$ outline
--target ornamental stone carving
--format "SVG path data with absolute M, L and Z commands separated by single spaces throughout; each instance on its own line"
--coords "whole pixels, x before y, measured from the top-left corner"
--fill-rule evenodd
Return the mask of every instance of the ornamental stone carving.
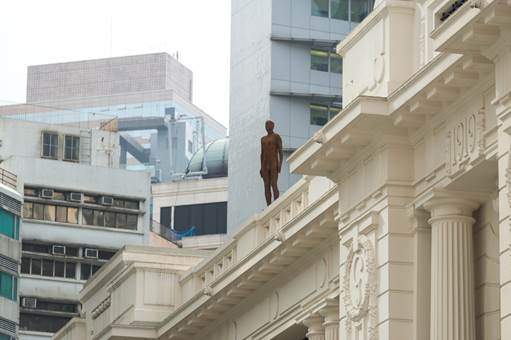
M 476 162 L 484 153 L 484 109 L 480 109 L 477 113 L 472 113 L 466 116 L 461 120 L 455 123 L 452 127 L 448 129 L 447 136 L 447 171 L 450 176 L 455 176 L 464 171 L 468 164 Z
M 347 339 L 357 339 L 372 340 L 376 339 L 376 275 L 374 250 L 372 244 L 366 236 L 362 235 L 354 238 L 351 244 L 346 261 L 342 287 L 343 295 L 342 299 L 347 315 L 346 324 L 347 334 Z

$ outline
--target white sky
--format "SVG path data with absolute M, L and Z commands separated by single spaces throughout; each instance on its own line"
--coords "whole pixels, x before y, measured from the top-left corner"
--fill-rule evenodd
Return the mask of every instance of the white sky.
M 226 126 L 228 122 L 229 96 L 230 16 L 230 0 L 21 0 L 0 2 L 0 105 L 9 102 L 25 102 L 26 80 L 26 67 L 31 65 L 158 52 L 179 53 L 179 60 L 194 73 L 194 103 Z

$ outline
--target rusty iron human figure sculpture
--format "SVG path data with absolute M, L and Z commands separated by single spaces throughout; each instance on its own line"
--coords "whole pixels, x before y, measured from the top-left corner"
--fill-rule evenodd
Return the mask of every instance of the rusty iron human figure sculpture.
M 273 200 L 276 200 L 279 196 L 279 192 L 277 184 L 279 174 L 281 170 L 283 157 L 281 137 L 273 131 L 275 125 L 273 121 L 267 120 L 265 124 L 267 135 L 261 138 L 261 165 L 260 174 L 263 180 L 267 205 L 270 205 L 272 201 L 272 191 L 273 193 Z

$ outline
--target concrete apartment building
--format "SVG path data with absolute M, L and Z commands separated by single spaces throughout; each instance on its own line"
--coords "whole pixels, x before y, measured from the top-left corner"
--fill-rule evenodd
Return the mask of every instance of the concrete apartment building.
M 17 176 L 0 167 L 0 339 L 5 340 L 16 340 L 18 335 L 19 311 L 18 287 L 20 275 L 21 252 L 20 231 L 21 227 L 22 197 L 15 189 L 17 184 Z
M 263 212 L 242 224 L 226 244 L 199 262 L 181 249 L 164 252 L 141 248 L 124 248 L 86 284 L 79 297 L 84 307 L 84 317 L 75 319 L 56 335 L 55 340 L 179 339 L 194 340 L 432 340 L 509 340 L 511 331 L 511 0 L 464 1 L 450 0 L 414 1 L 378 0 L 372 12 L 336 47 L 343 60 L 343 109 L 287 159 L 292 172 L 304 176 Z
M 97 127 L 103 122 L 117 118 L 117 129 L 120 133 L 120 142 L 121 164 L 129 169 L 150 170 L 153 182 L 168 181 L 174 174 L 184 172 L 190 158 L 203 144 L 226 136 L 226 128 L 192 103 L 193 73 L 168 53 L 149 54 L 32 66 L 28 66 L 27 79 L 27 104 L 0 106 L 0 115 L 6 115 L 19 119 L 56 124 L 76 125 L 87 128 Z
M 148 172 L 126 170 L 119 168 L 120 147 L 118 133 L 99 129 L 86 129 L 61 125 L 36 123 L 0 117 L 0 163 L 2 167 L 18 175 L 16 189 L 24 195 L 23 217 L 25 222 L 22 231 L 21 273 L 19 285 L 19 337 L 24 340 L 47 339 L 71 318 L 80 314 L 78 294 L 85 282 L 124 245 L 149 245 L 158 239 L 160 245 L 166 243 L 150 231 L 150 203 L 151 199 L 150 176 Z

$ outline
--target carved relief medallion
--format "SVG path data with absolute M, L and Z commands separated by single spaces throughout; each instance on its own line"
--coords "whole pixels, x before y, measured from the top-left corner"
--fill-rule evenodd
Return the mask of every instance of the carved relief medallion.
M 369 297 L 374 274 L 374 258 L 372 245 L 368 239 L 363 235 L 358 238 L 353 240 L 346 262 L 345 272 L 343 285 L 344 291 L 344 303 L 349 317 L 353 320 L 358 320 L 368 313 Z
M 372 340 L 376 339 L 376 276 L 375 257 L 372 244 L 366 236 L 362 235 L 354 238 L 350 247 L 346 261 L 342 287 L 344 305 L 347 315 L 346 324 L 346 339 L 365 339 Z

